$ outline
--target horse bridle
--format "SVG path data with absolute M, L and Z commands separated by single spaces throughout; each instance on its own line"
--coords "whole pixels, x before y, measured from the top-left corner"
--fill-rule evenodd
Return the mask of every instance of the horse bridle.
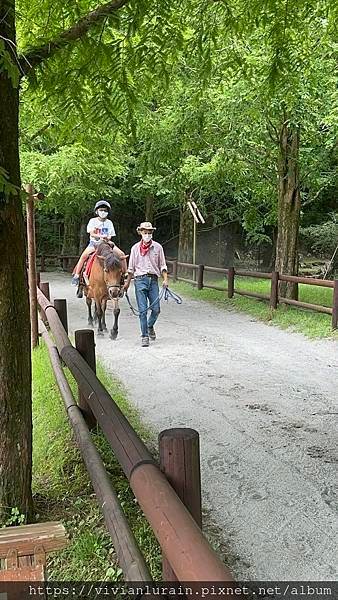
M 114 288 L 119 290 L 119 294 L 118 297 L 123 297 L 123 290 L 122 290 L 124 282 L 123 280 L 123 276 L 121 273 L 121 277 L 120 284 L 107 284 L 105 281 L 107 289 L 109 298 L 112 299 L 111 295 L 110 294 L 110 289 Z M 107 270 L 105 269 L 103 270 L 107 272 Z

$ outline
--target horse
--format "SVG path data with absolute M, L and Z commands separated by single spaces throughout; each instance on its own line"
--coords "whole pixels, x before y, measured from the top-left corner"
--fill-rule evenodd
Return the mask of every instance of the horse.
M 118 321 L 120 310 L 118 304 L 119 298 L 123 297 L 123 271 L 120 258 L 115 254 L 111 245 L 107 242 L 101 242 L 96 249 L 96 255 L 91 268 L 88 285 L 84 289 L 88 311 L 88 325 L 93 328 L 94 320 L 98 320 L 98 326 L 97 335 L 102 336 L 104 331 L 107 331 L 105 315 L 108 298 L 113 301 L 114 324 L 110 334 L 111 339 L 116 340 L 118 333 Z M 95 306 L 94 319 L 92 313 L 92 300 L 95 300 Z

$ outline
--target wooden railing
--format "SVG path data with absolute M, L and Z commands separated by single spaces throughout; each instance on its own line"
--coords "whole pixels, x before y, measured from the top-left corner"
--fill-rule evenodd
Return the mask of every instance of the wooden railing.
M 199 291 L 205 288 L 213 289 L 227 293 L 228 298 L 233 298 L 235 294 L 255 298 L 262 300 L 268 301 L 272 309 L 277 309 L 279 304 L 285 304 L 322 313 L 327 314 L 332 316 L 332 329 L 338 328 L 338 280 L 326 280 L 307 277 L 294 276 L 281 274 L 275 271 L 271 273 L 241 270 L 233 267 L 226 268 L 213 267 L 200 264 L 196 265 L 189 263 L 183 263 L 176 260 L 167 260 L 168 264 L 171 268 L 173 281 L 182 281 L 196 286 Z M 319 286 L 325 288 L 333 289 L 332 307 L 304 302 L 283 297 L 279 293 L 279 282 L 286 282 L 309 285 Z M 271 281 L 270 290 L 269 295 L 247 290 L 239 289 L 235 287 L 235 277 L 244 277 L 251 278 L 266 279 Z M 227 287 L 223 287 L 205 282 L 204 277 L 205 272 L 217 273 L 225 276 L 227 280 Z M 192 270 L 196 275 L 195 279 L 190 279 L 179 275 L 179 269 Z
M 130 484 L 131 488 L 161 547 L 163 554 L 163 576 L 166 581 L 192 582 L 211 581 L 233 582 L 232 575 L 211 547 L 201 531 L 201 508 L 198 434 L 194 430 L 181 428 L 163 431 L 159 438 L 160 466 L 156 461 L 127 419 L 95 374 L 95 354 L 94 335 L 92 330 L 75 331 L 75 348 L 68 337 L 66 299 L 56 299 L 51 304 L 48 284 L 42 282 L 36 292 L 40 309 L 40 334 L 46 343 L 57 383 L 65 404 L 66 410 L 105 519 L 106 526 L 112 538 L 120 566 L 127 581 L 150 581 L 149 571 L 118 500 L 102 461 L 92 440 L 89 428 L 100 426 Z M 63 365 L 67 366 L 77 383 L 79 392 L 79 401 L 75 400 L 63 371 Z M 48 334 L 47 323 L 53 338 Z M 191 473 L 192 467 L 198 471 Z
M 46 267 L 48 262 L 53 264 L 57 263 L 61 269 L 67 271 L 71 270 L 78 260 L 80 255 L 52 254 L 38 254 L 36 258 L 38 267 L 40 272 L 46 272 Z

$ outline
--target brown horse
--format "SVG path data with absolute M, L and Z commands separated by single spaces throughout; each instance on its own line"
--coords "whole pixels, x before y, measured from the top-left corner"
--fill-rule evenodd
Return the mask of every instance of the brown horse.
M 89 279 L 89 285 L 84 288 L 88 310 L 88 325 L 93 327 L 93 323 L 97 318 L 98 322 L 98 335 L 102 335 L 107 329 L 105 318 L 106 307 L 108 299 L 113 300 L 114 324 L 110 337 L 116 339 L 118 332 L 118 320 L 120 312 L 118 304 L 119 298 L 123 297 L 123 270 L 120 258 L 115 253 L 108 242 L 101 242 L 97 248 Z M 94 318 L 92 314 L 92 300 L 95 300 L 95 307 Z

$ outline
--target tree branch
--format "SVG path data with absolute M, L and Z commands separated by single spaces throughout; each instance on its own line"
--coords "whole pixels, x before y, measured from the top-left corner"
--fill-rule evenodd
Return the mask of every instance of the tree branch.
M 113 0 L 99 7 L 85 16 L 81 18 L 78 22 L 68 29 L 59 34 L 56 38 L 38 47 L 33 48 L 23 55 L 19 57 L 20 66 L 23 75 L 26 75 L 44 61 L 51 57 L 59 50 L 65 47 L 72 42 L 82 38 L 92 27 L 105 19 L 114 12 L 118 10 L 127 4 L 128 0 Z

